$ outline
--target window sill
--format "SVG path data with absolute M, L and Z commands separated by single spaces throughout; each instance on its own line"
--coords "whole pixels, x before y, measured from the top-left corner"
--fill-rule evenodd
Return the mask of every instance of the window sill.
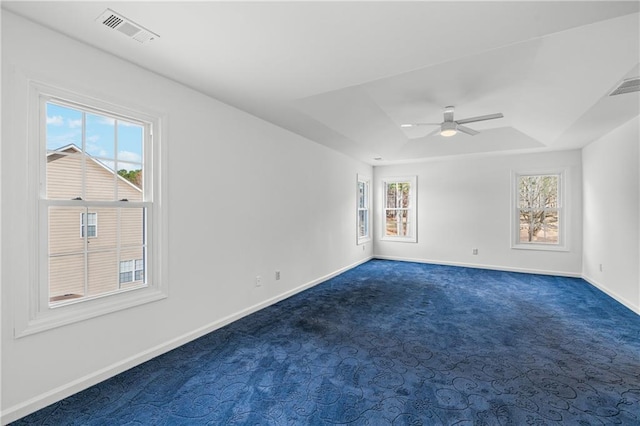
M 34 318 L 24 321 L 17 321 L 14 331 L 14 337 L 19 338 L 77 322 L 104 315 L 159 300 L 165 299 L 167 295 L 165 291 L 155 288 L 141 288 L 118 293 L 113 295 L 77 303 L 65 304 L 51 307 L 47 310 L 36 314 Z
M 390 242 L 396 242 L 413 243 L 417 243 L 417 238 L 415 237 L 383 237 L 382 236 L 381 241 Z
M 563 252 L 567 252 L 570 250 L 565 246 L 559 245 L 555 245 L 536 243 L 531 243 L 529 244 L 513 244 L 511 248 L 517 250 L 525 250 L 548 251 Z

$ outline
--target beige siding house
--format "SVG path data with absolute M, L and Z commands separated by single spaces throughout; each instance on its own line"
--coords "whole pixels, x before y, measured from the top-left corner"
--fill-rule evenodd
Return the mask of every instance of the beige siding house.
M 47 198 L 67 200 L 81 198 L 90 204 L 77 207 L 49 207 L 49 289 L 50 303 L 107 293 L 134 286 L 144 284 L 144 208 L 115 208 L 90 205 L 91 201 L 112 201 L 117 200 L 142 201 L 142 189 L 123 178 L 107 165 L 84 153 L 73 144 L 48 154 L 46 175 L 47 179 Z

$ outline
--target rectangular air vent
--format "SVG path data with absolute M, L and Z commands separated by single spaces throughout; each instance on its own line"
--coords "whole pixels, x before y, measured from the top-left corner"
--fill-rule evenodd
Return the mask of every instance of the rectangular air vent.
M 640 91 L 640 77 L 634 77 L 636 78 L 627 79 L 622 82 L 610 95 L 611 96 L 628 93 Z
M 129 37 L 141 43 L 146 43 L 160 37 L 158 35 L 127 18 L 126 18 L 110 9 L 107 9 L 95 20 L 110 29 L 116 30 Z

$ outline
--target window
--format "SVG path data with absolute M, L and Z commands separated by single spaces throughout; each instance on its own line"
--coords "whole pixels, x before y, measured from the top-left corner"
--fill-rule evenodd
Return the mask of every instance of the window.
M 382 239 L 394 241 L 417 242 L 416 221 L 416 214 L 417 206 L 416 202 L 417 180 L 415 176 L 406 178 L 394 178 L 384 179 L 382 183 L 383 193 L 383 207 L 384 221 L 382 233 Z
M 81 215 L 81 237 L 84 238 L 86 233 L 87 237 L 91 238 L 93 237 L 97 237 L 97 213 L 86 213 L 82 212 Z
M 153 134 L 161 129 L 158 115 L 131 110 L 124 107 L 30 81 L 30 134 L 29 155 L 33 160 L 31 189 L 39 214 L 34 220 L 32 241 L 39 241 L 31 253 L 34 267 L 29 284 L 19 297 L 24 297 L 28 310 L 16 312 L 16 338 L 166 297 L 166 286 L 162 279 L 167 273 L 162 261 L 168 256 L 160 243 L 167 237 L 160 204 L 160 147 Z
M 370 179 L 358 175 L 357 184 L 357 244 L 361 244 L 370 241 L 371 236 L 370 233 Z
M 41 203 L 48 213 L 48 289 L 50 306 L 65 303 L 64 295 L 74 295 L 74 301 L 107 295 L 124 289 L 120 284 L 134 281 L 134 260 L 121 261 L 121 258 L 145 259 L 147 247 L 146 224 L 151 201 L 145 196 L 146 166 L 144 161 L 145 141 L 149 140 L 150 127 L 144 123 L 56 98 L 47 98 L 42 101 L 46 116 L 44 123 L 46 149 L 41 159 L 46 170 L 44 191 L 41 195 Z M 79 211 L 81 219 L 81 241 L 72 238 L 64 231 Z M 102 223 L 100 236 L 97 231 L 98 215 Z M 142 281 L 137 284 L 144 287 L 146 282 Z
M 514 226 L 514 248 L 555 249 L 562 249 L 564 245 L 564 233 L 562 193 L 562 185 L 564 173 L 558 172 L 541 173 L 514 174 L 514 198 L 515 203 Z
M 144 264 L 143 260 L 140 259 L 136 260 L 120 261 L 120 271 L 119 280 L 120 284 L 128 283 L 143 280 L 144 274 Z

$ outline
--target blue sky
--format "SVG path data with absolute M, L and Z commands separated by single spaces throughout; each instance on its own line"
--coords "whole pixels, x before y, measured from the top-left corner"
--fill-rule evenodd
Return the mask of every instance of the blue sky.
M 87 153 L 96 158 L 109 167 L 113 169 L 116 158 L 118 162 L 118 169 L 136 170 L 142 168 L 143 129 L 140 125 L 95 114 L 85 113 L 85 125 L 86 131 L 85 144 Z M 82 148 L 82 125 L 83 115 L 81 111 L 51 103 L 47 103 L 47 121 L 46 125 L 48 150 L 55 150 L 70 144 L 74 144 L 78 147 Z M 117 130 L 117 156 L 116 151 L 116 128 Z

